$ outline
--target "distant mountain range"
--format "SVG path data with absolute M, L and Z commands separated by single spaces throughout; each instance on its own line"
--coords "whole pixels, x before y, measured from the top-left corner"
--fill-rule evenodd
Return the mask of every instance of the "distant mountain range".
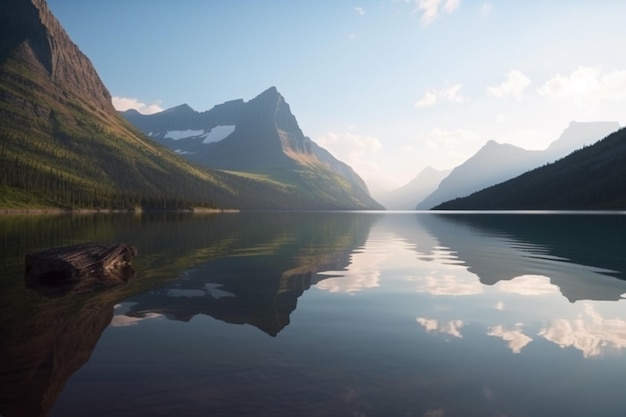
M 235 126 L 232 140 L 215 142 L 218 158 L 241 154 L 241 162 L 237 167 L 220 165 L 219 168 L 237 169 L 252 164 L 264 174 L 241 173 L 202 168 L 148 138 L 117 113 L 111 103 L 111 97 L 89 60 L 72 41 L 48 8 L 45 0 L 4 0 L 0 5 L 0 208 L 34 208 L 38 207 L 127 209 L 131 208 L 178 209 L 198 206 L 249 209 L 364 209 L 381 207 L 370 197 L 365 185 L 351 169 L 338 161 L 322 160 L 324 151 L 302 136 L 282 97 L 273 88 L 249 103 L 228 102 L 212 114 L 225 126 Z M 228 120 L 230 108 L 244 106 L 247 113 L 240 119 Z M 216 141 L 216 135 L 225 135 L 229 127 L 220 127 L 204 140 Z M 169 117 L 192 113 L 182 107 L 169 111 Z M 269 174 L 275 162 L 292 160 Z M 257 123 L 260 130 L 251 129 Z
M 277 182 L 289 185 L 321 201 L 352 201 L 353 207 L 372 208 L 382 208 L 371 198 L 365 182 L 346 164 L 334 158 L 331 154 L 304 135 L 284 98 L 274 86 L 247 102 L 240 99 L 220 104 L 205 112 L 197 112 L 185 104 L 151 115 L 143 115 L 133 110 L 122 112 L 123 116 L 154 140 L 195 163 L 209 168 L 258 174 Z
M 415 208 L 422 210 L 430 209 L 444 202 L 457 198 L 467 196 L 477 191 L 510 179 L 531 170 L 563 157 L 574 151 L 599 140 L 619 129 L 619 124 L 615 122 L 596 122 L 584 123 L 572 122 L 556 141 L 551 144 L 547 149 L 540 151 L 527 150 L 510 144 L 501 144 L 492 140 L 486 143 L 476 154 L 454 169 L 446 178 L 442 180 L 437 189 L 421 201 Z
M 626 129 L 621 129 L 590 146 L 580 149 L 557 161 L 533 170 L 517 177 L 482 190 L 468 196 L 443 203 L 433 208 L 441 210 L 573 210 L 626 209 Z
M 393 190 L 387 191 L 378 191 L 373 194 L 374 198 L 384 206 L 387 210 L 414 210 L 417 204 L 436 190 L 442 180 L 450 174 L 451 170 L 437 170 L 431 167 L 426 167 L 412 180 L 403 186 Z

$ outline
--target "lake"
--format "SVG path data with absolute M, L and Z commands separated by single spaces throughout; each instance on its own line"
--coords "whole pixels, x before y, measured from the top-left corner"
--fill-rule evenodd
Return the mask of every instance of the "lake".
M 466 416 L 623 416 L 626 409 L 626 301 L 626 214 L 542 213 L 476 214 L 460 213 L 280 213 L 0 216 L 0 415 L 7 416 L 409 416 L 432 417 Z M 24 255 L 38 250 L 90 241 L 127 242 L 139 250 L 132 264 L 136 275 L 125 285 L 90 291 L 53 292 L 24 285 Z

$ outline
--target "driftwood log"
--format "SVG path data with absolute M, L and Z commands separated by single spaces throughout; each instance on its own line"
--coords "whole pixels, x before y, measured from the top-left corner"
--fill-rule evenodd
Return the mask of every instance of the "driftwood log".
M 26 272 L 26 283 L 65 284 L 90 279 L 111 283 L 127 281 L 134 273 L 131 267 L 131 260 L 137 253 L 135 248 L 127 244 L 95 243 L 88 243 L 71 246 L 55 248 L 32 254 L 27 254 L 25 258 Z

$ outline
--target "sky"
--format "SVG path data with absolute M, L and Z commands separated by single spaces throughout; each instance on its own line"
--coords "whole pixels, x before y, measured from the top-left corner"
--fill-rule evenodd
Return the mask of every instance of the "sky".
M 185 103 L 200 112 L 226 101 L 241 98 L 248 101 L 273 85 L 284 96 L 305 135 L 354 168 L 371 188 L 395 188 L 413 179 L 427 165 L 441 170 L 456 167 L 479 150 L 489 139 L 530 149 L 545 149 L 573 121 L 616 121 L 626 126 L 626 31 L 623 24 L 626 8 L 624 0 L 525 0 L 361 0 L 187 0 L 176 2 L 169 0 L 48 0 L 49 6 L 74 41 L 91 60 L 113 97 L 117 110 L 135 108 L 145 115 Z

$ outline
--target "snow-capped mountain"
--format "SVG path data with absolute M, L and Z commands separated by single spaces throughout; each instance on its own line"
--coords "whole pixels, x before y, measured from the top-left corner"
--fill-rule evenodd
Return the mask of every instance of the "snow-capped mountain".
M 226 102 L 204 112 L 197 112 L 187 105 L 181 105 L 153 115 L 143 115 L 133 110 L 122 112 L 123 116 L 151 138 L 193 162 L 210 168 L 259 174 L 289 186 L 296 186 L 301 193 L 314 193 L 332 198 L 349 190 L 353 197 L 361 201 L 364 208 L 382 208 L 371 197 L 365 183 L 351 167 L 335 158 L 326 150 L 304 135 L 284 98 L 275 87 L 271 87 L 250 101 L 236 100 Z

